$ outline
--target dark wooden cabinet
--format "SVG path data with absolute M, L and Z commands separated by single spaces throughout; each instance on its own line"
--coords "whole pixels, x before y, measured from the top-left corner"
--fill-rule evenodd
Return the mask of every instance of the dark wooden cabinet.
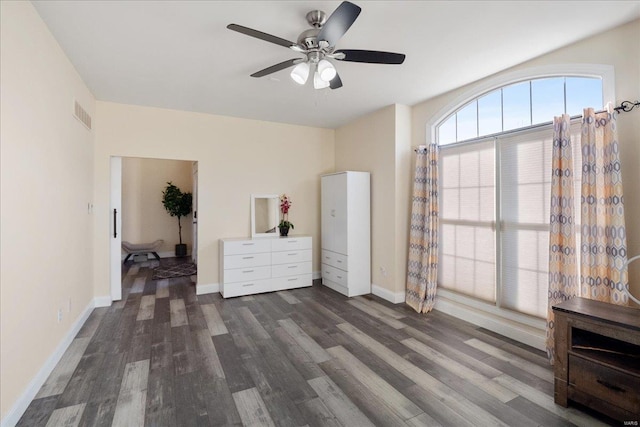
M 638 421 L 640 417 L 640 310 L 581 298 L 575 298 L 553 307 L 555 319 L 555 342 L 556 358 L 554 366 L 555 382 L 555 402 L 560 405 L 566 407 L 570 401 L 578 402 L 620 421 Z

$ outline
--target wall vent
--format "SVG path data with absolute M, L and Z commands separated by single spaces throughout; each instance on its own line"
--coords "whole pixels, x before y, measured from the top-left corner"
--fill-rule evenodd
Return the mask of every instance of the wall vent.
M 92 130 L 92 119 L 90 115 L 86 111 L 78 102 L 79 101 L 74 101 L 74 114 L 73 112 L 74 117 L 80 121 L 87 129 Z

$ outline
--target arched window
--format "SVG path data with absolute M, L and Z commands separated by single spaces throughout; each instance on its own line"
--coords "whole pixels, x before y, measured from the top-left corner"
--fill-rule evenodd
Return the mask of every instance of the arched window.
M 565 113 L 574 116 L 581 115 L 584 106 L 603 107 L 603 92 L 602 79 L 598 77 L 564 76 L 538 78 L 514 83 L 503 86 L 477 97 L 464 105 L 444 119 L 437 127 L 438 143 L 444 145 L 550 122 L 554 116 Z
M 486 81 L 455 100 L 435 117 L 431 126 L 432 139 L 440 145 L 439 178 L 440 231 L 438 284 L 442 294 L 487 311 L 536 326 L 542 325 L 536 318 L 545 318 L 547 309 L 549 210 L 551 172 L 552 126 L 553 117 L 566 113 L 577 117 L 572 126 L 575 136 L 574 161 L 579 161 L 579 117 L 586 106 L 601 109 L 605 101 L 613 101 L 613 67 L 590 65 L 575 65 L 564 68 L 523 70 Z M 575 187 L 579 199 L 580 182 Z

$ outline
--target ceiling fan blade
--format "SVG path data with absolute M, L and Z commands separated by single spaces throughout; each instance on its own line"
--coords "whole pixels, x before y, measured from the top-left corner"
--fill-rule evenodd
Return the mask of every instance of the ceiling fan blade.
M 287 68 L 297 64 L 305 60 L 301 58 L 294 58 L 296 59 L 291 59 L 274 65 L 259 71 L 255 73 L 251 74 L 251 77 L 256 77 L 256 78 L 265 76 Z
M 343 86 L 340 76 L 336 73 L 336 75 L 330 82 L 330 88 L 333 89 L 337 89 Z
M 345 61 L 366 63 L 389 64 L 403 64 L 406 55 L 397 53 L 379 51 L 361 50 L 351 50 L 348 49 L 344 50 L 337 50 L 332 55 L 336 55 L 335 59 Z M 340 57 L 340 53 L 344 54 L 343 58 Z
M 318 41 L 323 40 L 329 43 L 329 46 L 335 46 L 338 41 L 348 30 L 357 18 L 361 11 L 360 7 L 347 1 L 343 1 L 340 5 L 329 17 L 326 22 L 322 27 L 317 37 Z
M 235 24 L 229 24 L 227 28 L 234 31 L 253 37 L 272 43 L 280 45 L 284 47 L 291 48 L 297 46 L 294 42 L 275 36 L 253 29 L 239 25 Z

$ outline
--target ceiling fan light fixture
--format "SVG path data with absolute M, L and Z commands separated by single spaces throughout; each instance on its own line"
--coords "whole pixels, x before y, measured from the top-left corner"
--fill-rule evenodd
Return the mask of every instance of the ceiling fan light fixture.
M 321 77 L 318 71 L 317 73 L 317 70 L 314 74 L 314 89 L 323 89 L 329 87 L 330 83 L 328 81 L 324 81 Z
M 294 68 L 291 72 L 290 76 L 297 84 L 304 85 L 308 79 L 309 73 L 310 68 L 308 62 L 302 62 L 294 67 Z
M 336 75 L 336 70 L 332 63 L 325 59 L 322 59 L 318 64 L 318 72 L 321 79 L 326 82 L 330 82 Z

